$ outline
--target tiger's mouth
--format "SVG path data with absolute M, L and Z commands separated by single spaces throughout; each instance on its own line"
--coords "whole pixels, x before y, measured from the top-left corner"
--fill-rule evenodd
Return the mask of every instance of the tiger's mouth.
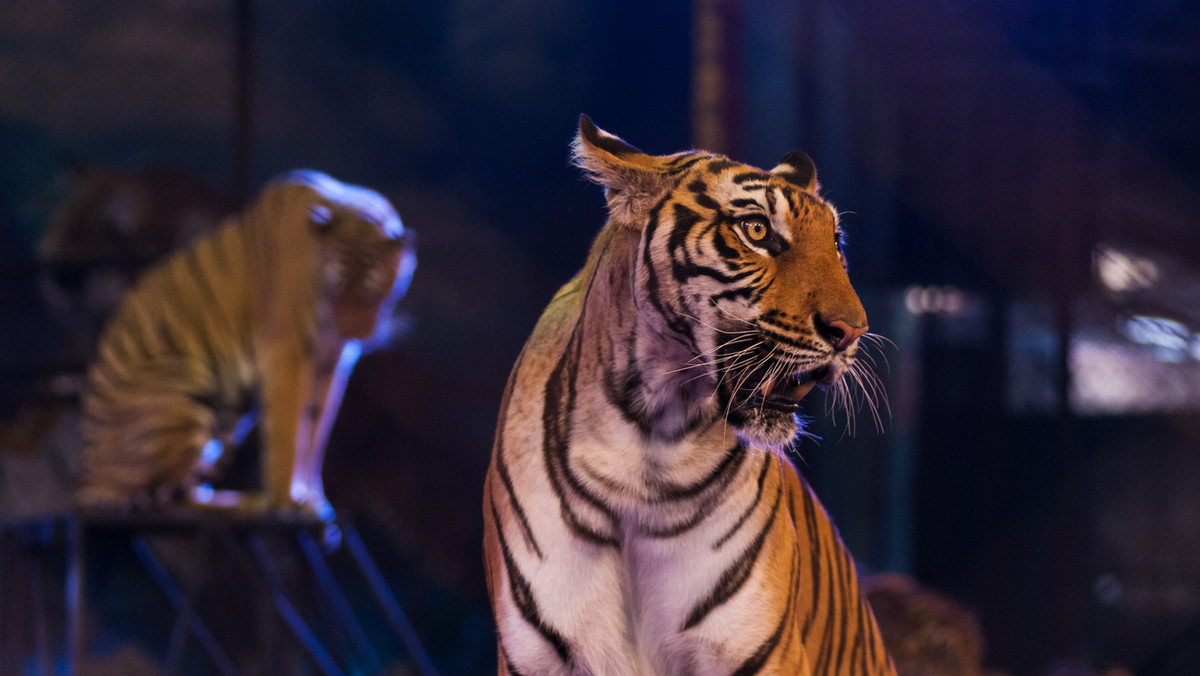
M 803 371 L 780 377 L 765 379 L 758 390 L 751 398 L 762 407 L 790 413 L 798 411 L 800 401 L 819 383 L 829 379 L 831 369 L 827 366 L 821 366 L 810 371 Z

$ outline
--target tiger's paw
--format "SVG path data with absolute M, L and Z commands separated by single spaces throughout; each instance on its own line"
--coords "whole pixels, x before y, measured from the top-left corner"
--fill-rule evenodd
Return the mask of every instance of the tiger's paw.
M 322 522 L 327 523 L 333 522 L 335 515 L 333 507 L 323 495 L 320 495 L 315 497 L 311 496 L 298 504 L 301 510 Z
M 292 511 L 305 518 L 314 518 L 325 523 L 333 522 L 334 511 L 324 494 L 319 485 L 306 484 L 298 482 L 293 482 L 289 496 L 279 500 L 279 509 L 286 511 Z
M 325 523 L 333 522 L 334 510 L 328 501 L 322 496 L 315 496 L 310 495 L 300 500 L 290 499 L 277 503 L 273 502 L 270 511 L 284 518 L 299 520 L 315 520 Z

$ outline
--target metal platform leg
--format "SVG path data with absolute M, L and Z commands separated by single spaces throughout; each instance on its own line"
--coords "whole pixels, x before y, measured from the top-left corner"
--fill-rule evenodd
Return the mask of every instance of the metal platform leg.
M 344 541 L 392 627 L 412 656 L 422 676 L 437 676 L 438 672 L 429 657 L 402 608 L 387 584 L 384 577 L 353 526 L 347 523 L 341 525 Z
M 175 629 L 172 633 L 172 643 L 183 640 L 176 635 L 183 629 L 189 629 L 207 653 L 219 671 L 227 676 L 238 676 L 239 672 L 232 661 L 220 646 L 199 616 L 192 611 L 190 599 L 183 593 L 165 568 L 154 554 L 144 539 L 138 536 L 131 536 L 131 545 L 151 577 L 178 613 Z M 181 651 L 181 647 L 172 645 L 168 651 L 168 660 L 164 671 L 169 673 L 173 668 L 173 662 L 178 662 L 178 655 L 172 658 L 171 653 Z
M 282 618 L 321 671 L 330 676 L 341 676 L 343 672 L 304 621 L 288 597 L 284 583 L 261 538 L 252 534 L 245 537 L 246 544 L 258 569 L 266 579 L 270 587 L 270 592 L 278 614 Z

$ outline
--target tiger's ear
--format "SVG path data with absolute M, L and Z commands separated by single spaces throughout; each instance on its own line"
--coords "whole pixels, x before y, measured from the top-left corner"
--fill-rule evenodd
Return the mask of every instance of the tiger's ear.
M 572 143 L 572 162 L 583 170 L 587 178 L 604 187 L 610 215 L 614 220 L 630 227 L 641 227 L 646 213 L 667 186 L 667 162 L 664 158 L 646 154 L 618 137 L 596 127 L 587 115 L 580 116 L 578 133 Z
M 792 183 L 806 192 L 816 194 L 819 188 L 815 166 L 811 158 L 805 152 L 792 152 L 783 157 L 778 165 L 771 169 L 770 173 L 780 176 Z

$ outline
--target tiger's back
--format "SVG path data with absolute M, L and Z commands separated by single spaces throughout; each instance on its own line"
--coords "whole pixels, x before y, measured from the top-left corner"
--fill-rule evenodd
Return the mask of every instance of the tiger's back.
M 251 268 L 246 262 L 246 230 L 237 221 L 225 225 L 192 248 L 147 272 L 128 294 L 100 338 L 97 358 L 90 370 L 84 401 L 83 435 L 85 440 L 83 504 L 94 504 L 122 500 L 143 491 L 184 486 L 198 466 L 200 451 L 209 440 L 227 438 L 237 417 L 246 411 L 257 376 L 251 352 Z
M 647 156 L 582 119 L 575 160 L 607 190 L 610 217 L 580 274 L 555 295 L 517 361 L 506 390 L 484 491 L 485 559 L 498 630 L 501 674 L 894 674 L 858 584 L 852 561 L 815 496 L 782 453 L 797 433 L 796 402 L 818 380 L 834 387 L 852 366 L 855 343 L 865 330 L 865 316 L 845 279 L 831 210 L 813 195 L 815 180 L 787 186 L 805 167 L 776 167 L 776 176 L 705 153 Z M 827 313 L 806 334 L 798 328 L 799 307 L 763 308 L 783 288 L 782 302 L 812 303 L 807 314 Z M 809 284 L 796 276 L 800 267 L 820 278 Z

